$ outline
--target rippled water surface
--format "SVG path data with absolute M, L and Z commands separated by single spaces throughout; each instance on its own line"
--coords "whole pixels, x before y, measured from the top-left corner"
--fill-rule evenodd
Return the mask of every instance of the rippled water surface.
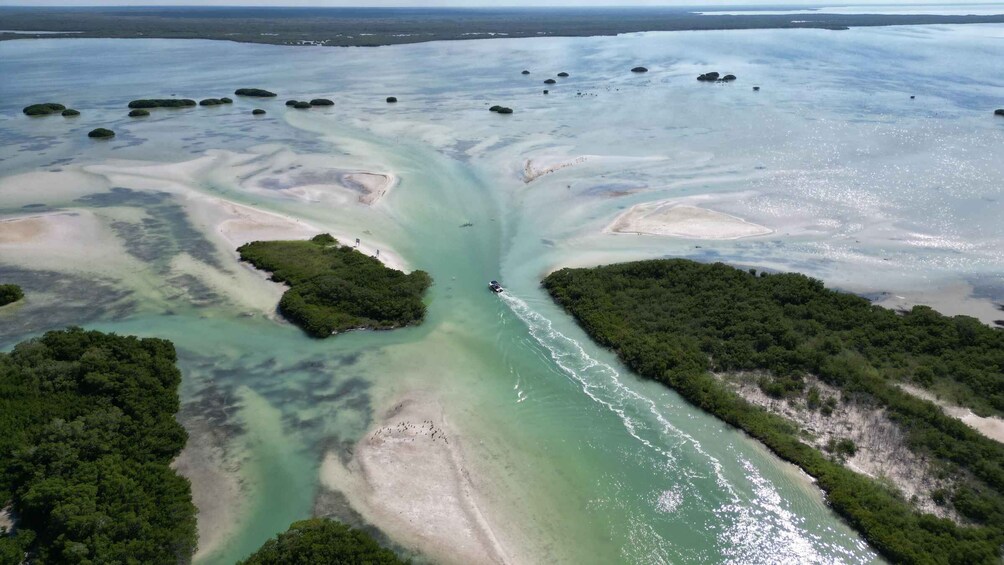
M 184 370 L 182 422 L 240 487 L 230 529 L 196 559 L 200 564 L 232 563 L 296 520 L 316 512 L 354 519 L 347 502 L 319 486 L 319 466 L 329 452 L 350 459 L 355 444 L 399 397 L 419 391 L 438 399 L 464 446 L 476 481 L 491 492 L 488 512 L 546 563 L 865 563 L 878 557 L 832 513 L 804 475 L 656 384 L 639 380 L 583 334 L 539 289 L 540 278 L 553 268 L 649 257 L 681 256 L 806 272 L 836 286 L 867 292 L 924 292 L 955 285 L 1000 302 L 1004 251 L 1004 119 L 991 115 L 1002 103 L 1004 26 L 985 26 L 634 34 L 620 37 L 469 41 L 374 48 L 310 48 L 167 40 L 23 40 L 0 44 L 0 213 L 4 220 L 67 212 L 39 230 L 0 231 L 0 278 L 21 283 L 30 295 L 25 304 L 1 312 L 3 343 L 69 324 L 172 339 Z M 364 240 L 433 275 L 424 325 L 394 332 L 356 332 L 319 342 L 269 315 L 279 291 L 237 263 L 219 219 L 228 202 Z M 772 229 L 768 236 L 722 241 L 602 233 L 617 215 L 635 204 L 665 199 L 725 212 Z M 237 100 L 233 106 L 157 111 L 147 120 L 126 119 L 124 106 L 133 97 L 224 97 L 240 86 L 278 91 L 275 100 Z M 400 182 L 372 207 L 317 189 L 336 171 L 392 172 Z M 20 107 L 42 101 L 60 102 L 83 112 L 78 119 L 23 117 Z M 334 98 L 331 109 L 289 110 L 285 100 Z M 694 76 L 710 69 L 740 77 L 730 85 L 698 83 Z M 98 126 L 117 130 L 115 140 L 95 144 L 85 133 Z M 526 164 L 555 171 L 525 183 Z M 571 74 L 543 94 L 543 80 L 561 71 Z M 495 277 L 509 290 L 498 298 L 484 288 Z M 487 112 L 494 103 L 515 108 L 509 117 Z M 252 120 L 256 106 L 269 113 Z

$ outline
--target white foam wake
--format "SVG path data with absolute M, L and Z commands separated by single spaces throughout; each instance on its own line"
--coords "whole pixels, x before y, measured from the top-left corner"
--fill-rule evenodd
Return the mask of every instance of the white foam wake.
M 546 349 L 554 363 L 592 399 L 617 415 L 630 435 L 646 447 L 663 458 L 662 470 L 673 469 L 679 478 L 681 469 L 675 466 L 674 448 L 684 444 L 706 459 L 714 473 L 716 482 L 731 501 L 713 511 L 724 522 L 718 536 L 723 546 L 724 556 L 731 562 L 769 562 L 783 552 L 788 562 L 829 563 L 854 560 L 855 556 L 843 548 L 833 545 L 821 552 L 820 539 L 801 528 L 803 520 L 786 508 L 778 493 L 748 460 L 741 455 L 736 459 L 753 485 L 752 500 L 740 494 L 724 475 L 721 462 L 705 450 L 698 440 L 672 424 L 656 402 L 626 385 L 617 369 L 590 356 L 579 343 L 556 330 L 550 321 L 535 311 L 521 299 L 507 292 L 500 296 L 516 316 L 525 323 L 535 341 Z M 675 488 L 671 497 L 660 496 L 657 509 L 675 511 L 681 503 L 682 490 Z M 830 557 L 825 553 L 838 554 L 837 558 Z M 787 551 L 778 552 L 781 545 Z

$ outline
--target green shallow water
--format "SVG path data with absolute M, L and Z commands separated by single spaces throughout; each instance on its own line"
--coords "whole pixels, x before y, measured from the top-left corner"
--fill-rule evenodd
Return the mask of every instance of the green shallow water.
M 997 83 L 959 86 L 957 72 L 977 74 L 993 61 L 999 25 L 879 30 L 658 34 L 611 38 L 474 41 L 360 50 L 290 48 L 193 41 L 62 40 L 0 43 L 0 75 L 19 77 L 0 86 L 1 176 L 129 159 L 173 163 L 222 149 L 244 152 L 264 143 L 350 170 L 393 171 L 401 182 L 375 206 L 301 200 L 243 186 L 249 172 L 219 165 L 186 192 L 155 203 L 115 202 L 163 218 L 131 237 L 156 235 L 144 261 L 87 272 L 47 267 L 0 253 L 0 275 L 23 283 L 35 298 L 19 309 L 3 312 L 3 343 L 71 323 L 123 333 L 166 337 L 177 344 L 183 374 L 181 422 L 220 455 L 228 472 L 240 480 L 241 502 L 231 535 L 195 560 L 201 565 L 232 564 L 293 521 L 319 512 L 352 518 L 343 498 L 325 491 L 318 475 L 326 453 L 350 459 L 354 446 L 401 395 L 420 393 L 438 400 L 463 448 L 474 483 L 485 491 L 486 513 L 508 542 L 529 548 L 537 563 L 861 563 L 879 559 L 826 505 L 804 475 L 659 385 L 639 380 L 585 336 L 539 287 L 540 278 L 556 266 L 667 256 L 715 259 L 805 271 L 832 283 L 874 291 L 923 287 L 962 280 L 993 293 L 1001 277 L 1000 170 L 1003 132 L 975 113 L 992 100 Z M 210 274 L 195 277 L 212 289 L 199 300 L 164 273 L 178 256 L 190 256 L 221 272 L 240 269 L 217 233 L 168 205 L 194 196 L 219 197 L 379 242 L 434 278 L 424 325 L 390 332 L 354 332 L 317 342 L 288 324 L 249 313 L 238 299 L 247 288 L 213 286 Z M 685 198 L 772 227 L 772 236 L 735 242 L 601 235 L 600 231 L 630 205 L 672 197 Z M 193 98 L 252 85 L 282 91 L 278 101 L 237 101 L 234 108 L 165 114 L 148 121 L 124 121 L 121 108 L 129 98 L 162 94 L 164 87 Z M 45 95 L 86 111 L 81 122 L 30 121 L 18 114 L 20 101 Z M 711 65 L 765 85 L 756 99 L 746 89 L 693 89 L 693 72 Z M 520 175 L 527 159 L 559 161 L 587 155 L 585 162 L 525 184 Z M 104 213 L 96 203 L 48 193 L 44 187 L 30 196 L 50 207 Z M 304 114 L 283 109 L 287 97 L 333 96 L 336 108 Z M 901 70 L 878 87 L 862 69 L 882 70 L 875 50 L 900 58 Z M 111 124 L 121 133 L 112 144 L 84 143 L 77 134 L 98 124 Z M 537 82 L 549 68 L 568 70 L 572 77 L 543 99 Z M 24 195 L 0 192 L 0 215 L 24 216 Z M 504 101 L 518 110 L 510 117 L 489 115 L 482 106 Z M 267 106 L 267 120 L 249 124 L 247 111 Z M 905 91 L 918 92 L 920 109 L 901 106 Z M 642 61 L 653 70 L 644 78 L 625 72 Z M 508 288 L 500 297 L 485 288 L 496 277 Z M 390 110 L 381 100 L 390 93 L 402 100 Z M 532 85 L 517 75 L 533 62 Z M 815 87 L 793 89 L 811 72 Z M 140 189 L 137 179 L 119 179 L 125 187 Z M 943 44 L 969 56 L 947 56 Z
M 137 318 L 97 327 L 123 333 L 162 335 L 179 345 L 185 375 L 186 417 L 199 417 L 218 395 L 233 428 L 229 456 L 238 460 L 249 499 L 247 522 L 221 550 L 198 560 L 202 563 L 229 563 L 255 549 L 264 538 L 314 511 L 319 461 L 327 449 L 345 449 L 365 433 L 379 400 L 417 389 L 438 397 L 492 489 L 497 511 L 525 522 L 519 527 L 533 532 L 526 540 L 541 552 L 542 562 L 611 563 L 762 561 L 866 561 L 874 559 L 857 538 L 827 510 L 806 479 L 734 431 L 696 411 L 663 387 L 638 381 L 609 354 L 595 347 L 545 296 L 534 277 L 502 271 L 503 258 L 519 247 L 541 245 L 538 236 L 521 225 L 521 210 L 480 169 L 418 146 L 385 142 L 341 126 L 338 136 L 359 135 L 353 145 L 384 155 L 390 168 L 404 178 L 385 205 L 399 212 L 397 228 L 406 235 L 399 248 L 411 263 L 430 272 L 436 281 L 429 294 L 428 320 L 420 327 L 390 332 L 352 333 L 325 341 L 311 341 L 294 328 L 264 320 L 199 317 L 199 312 Z M 499 276 L 511 289 L 498 298 L 485 289 L 487 279 Z M 292 206 L 283 210 L 309 219 L 325 212 Z

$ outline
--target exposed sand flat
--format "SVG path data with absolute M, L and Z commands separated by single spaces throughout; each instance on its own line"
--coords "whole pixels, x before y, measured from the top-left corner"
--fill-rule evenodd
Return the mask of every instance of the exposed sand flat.
M 526 160 L 523 170 L 523 181 L 527 184 L 545 175 L 550 174 L 562 169 L 584 163 L 589 158 L 586 156 L 579 156 L 569 159 L 556 162 L 550 159 L 530 159 Z
M 206 431 L 191 432 L 185 447 L 172 464 L 176 471 L 190 480 L 192 485 L 192 498 L 197 510 L 198 547 L 194 556 L 195 560 L 210 554 L 224 544 L 230 535 L 239 528 L 242 511 L 243 496 L 240 482 L 236 474 L 226 470 L 220 450 L 212 446 L 212 434 Z
M 139 190 L 157 190 L 175 194 L 199 227 L 212 239 L 220 243 L 224 252 L 234 256 L 236 247 L 253 240 L 306 239 L 320 233 L 330 233 L 343 244 L 352 245 L 359 235 L 346 232 L 329 225 L 325 226 L 308 223 L 293 216 L 273 212 L 203 192 L 200 188 L 208 183 L 233 182 L 234 177 L 263 167 L 270 169 L 278 165 L 269 161 L 276 154 L 283 164 L 291 152 L 283 150 L 274 153 L 249 155 L 223 151 L 212 151 L 196 159 L 172 164 L 120 161 L 84 167 L 90 174 L 104 177 L 110 185 Z M 358 250 L 379 259 L 390 268 L 407 271 L 407 265 L 400 256 L 379 242 L 362 238 Z M 356 172 L 351 174 L 357 183 L 381 194 L 385 193 L 397 181 L 394 175 Z M 355 198 L 362 198 L 360 190 L 341 187 Z M 275 190 L 270 190 L 266 196 L 275 196 Z M 339 178 L 348 174 L 338 173 Z
M 998 309 L 992 300 L 984 298 L 978 298 L 973 295 L 974 289 L 970 284 L 960 283 L 938 289 L 915 292 L 900 292 L 887 294 L 873 303 L 884 307 L 899 310 L 908 310 L 917 305 L 927 305 L 941 313 L 949 316 L 962 315 L 972 316 L 989 325 L 994 325 L 996 320 L 1004 319 L 1004 312 Z
M 759 236 L 773 233 L 770 229 L 724 213 L 689 205 L 680 204 L 672 201 L 637 204 L 616 218 L 614 222 L 605 229 L 607 233 L 652 235 L 696 239 L 725 240 Z
M 361 193 L 359 197 L 359 202 L 370 205 L 372 205 L 380 199 L 396 184 L 397 180 L 395 176 L 387 174 L 361 172 L 359 173 L 348 173 L 343 176 L 343 184 L 349 187 L 358 189 Z
M 492 529 L 489 516 L 485 515 L 464 459 L 461 438 L 453 435 L 440 405 L 433 399 L 416 394 L 403 399 L 393 407 L 355 448 L 352 458 L 346 465 L 336 454 L 328 453 L 321 467 L 321 481 L 324 486 L 344 493 L 354 508 L 401 544 L 428 556 L 437 562 L 459 564 L 507 563 L 510 559 Z
M 397 253 L 371 241 L 362 240 L 356 247 L 352 234 L 314 225 L 296 218 L 220 199 L 211 199 L 217 201 L 212 203 L 221 214 L 216 228 L 217 232 L 229 245 L 233 249 L 252 241 L 308 239 L 321 233 L 329 233 L 343 245 L 353 246 L 363 253 L 376 257 L 387 267 L 407 272 L 409 267 Z
M 856 402 L 837 402 L 831 415 L 825 416 L 818 410 L 808 410 L 803 400 L 789 401 L 775 399 L 765 394 L 757 384 L 757 374 L 741 374 L 737 375 L 716 375 L 748 401 L 795 423 L 806 435 L 804 440 L 822 451 L 830 440 L 851 439 L 856 447 L 856 453 L 844 461 L 847 467 L 868 476 L 888 479 L 908 500 L 912 500 L 919 510 L 962 523 L 962 519 L 949 509 L 934 502 L 931 498 L 933 490 L 952 486 L 949 479 L 941 479 L 928 460 L 908 450 L 906 433 L 887 416 L 885 410 L 862 405 Z M 807 377 L 807 387 L 818 386 L 822 398 L 840 398 L 839 390 L 824 383 L 814 377 Z
M 899 387 L 904 391 L 938 405 L 948 415 L 958 419 L 988 438 L 1004 443 L 1004 419 L 993 417 L 980 417 L 967 408 L 953 405 L 936 397 L 929 391 L 903 383 L 899 383 Z
M 630 169 L 652 163 L 662 162 L 667 159 L 663 156 L 648 156 L 592 155 L 581 155 L 571 156 L 566 154 L 548 153 L 534 156 L 525 160 L 522 169 L 522 179 L 524 183 L 528 184 L 542 177 L 564 169 L 585 164 L 611 166 Z
M 5 263 L 22 265 L 37 269 L 44 269 L 101 272 L 110 266 L 131 262 L 118 239 L 95 214 L 86 210 L 75 210 L 9 218 L 0 220 L 0 255 Z

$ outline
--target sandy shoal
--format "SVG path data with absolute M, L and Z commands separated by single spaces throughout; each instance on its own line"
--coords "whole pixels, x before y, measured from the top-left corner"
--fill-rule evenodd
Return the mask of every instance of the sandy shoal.
M 0 220 L 0 253 L 5 263 L 24 265 L 36 269 L 48 269 L 60 271 L 84 271 L 101 273 L 110 268 L 128 268 L 134 265 L 115 234 L 105 226 L 103 221 L 87 209 L 9 217 Z
M 140 190 L 157 190 L 175 194 L 204 233 L 223 245 L 231 256 L 239 245 L 255 240 L 306 239 L 320 233 L 329 233 L 345 245 L 353 245 L 358 236 L 331 225 L 314 225 L 289 214 L 282 214 L 227 199 L 201 190 L 201 186 L 221 182 L 225 179 L 242 178 L 241 189 L 254 185 L 247 177 L 259 177 L 265 173 L 250 174 L 246 169 L 261 170 L 286 170 L 293 166 L 300 176 L 313 169 L 304 169 L 303 163 L 290 157 L 291 152 L 284 150 L 248 155 L 214 150 L 197 159 L 172 164 L 116 161 L 86 167 L 87 173 L 104 177 L 110 185 Z M 395 252 L 379 242 L 363 240 L 357 248 L 362 252 L 376 257 L 388 267 L 408 271 L 407 263 Z M 388 173 L 352 172 L 352 177 L 359 185 L 383 194 L 396 182 L 396 177 Z M 362 198 L 358 189 L 350 189 L 340 186 L 340 190 Z M 278 190 L 265 191 L 273 198 Z M 312 159 L 306 159 L 308 163 L 318 166 Z
M 694 206 L 677 203 L 673 201 L 661 201 L 636 205 L 616 218 L 604 231 L 608 233 L 621 234 L 637 234 L 663 236 L 693 239 L 726 240 L 766 235 L 772 233 L 771 229 L 758 225 L 728 214 Z
M 511 562 L 507 552 L 497 536 L 464 456 L 463 439 L 453 432 L 438 401 L 423 393 L 412 393 L 403 397 L 387 412 L 355 447 L 351 460 L 346 462 L 333 452 L 327 455 L 320 470 L 322 486 L 345 493 L 352 506 L 365 518 L 407 548 L 445 564 L 482 564 Z
M 976 318 L 989 325 L 993 325 L 1004 316 L 992 299 L 975 297 L 973 285 L 963 282 L 937 288 L 914 291 L 903 291 L 888 293 L 873 302 L 878 305 L 895 310 L 908 310 L 917 305 L 926 305 L 945 315 L 951 316 L 960 315 L 966 315 Z
M 237 474 L 225 468 L 221 450 L 213 445 L 212 434 L 205 430 L 190 433 L 189 442 L 171 465 L 177 472 L 191 481 L 192 499 L 197 511 L 198 545 L 194 560 L 209 555 L 224 545 L 231 535 L 238 531 L 243 516 L 244 496 Z

